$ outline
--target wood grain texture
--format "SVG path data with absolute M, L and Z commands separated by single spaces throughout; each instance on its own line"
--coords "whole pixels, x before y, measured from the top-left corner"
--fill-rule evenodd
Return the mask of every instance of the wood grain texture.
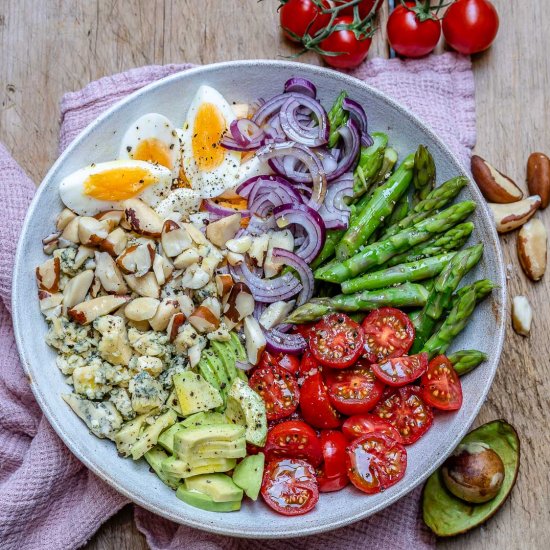
M 277 25 L 276 0 L 235 0 L 109 0 L 0 0 L 0 138 L 37 183 L 57 157 L 58 103 L 64 91 L 78 89 L 93 79 L 144 64 L 178 62 L 210 63 L 223 60 L 253 58 L 276 58 L 294 53 L 293 48 L 281 39 Z M 439 544 L 446 549 L 515 549 L 548 548 L 550 537 L 550 432 L 547 428 L 550 411 L 550 273 L 537 285 L 528 281 L 519 267 L 515 252 L 517 232 L 501 237 L 509 274 L 509 295 L 526 294 L 534 307 L 535 318 L 531 338 L 525 339 L 508 330 L 504 354 L 494 384 L 476 424 L 504 417 L 517 427 L 522 441 L 522 460 L 518 484 L 504 508 L 487 525 L 467 535 Z M 501 17 L 500 36 L 491 50 L 474 58 L 478 128 L 478 152 L 525 187 L 525 166 L 528 154 L 535 150 L 550 153 L 550 93 L 548 52 L 550 47 L 548 0 L 532 0 L 528 3 L 493 0 Z M 102 527 L 86 548 L 95 550 L 147 548 L 146 542 L 133 524 L 130 508 L 126 508 Z M 371 47 L 370 56 L 389 56 L 383 23 Z M 307 54 L 300 61 L 317 64 L 321 61 L 313 54 Z M 550 211 L 539 214 L 550 231 Z M 381 22 L 386 20 L 388 9 L 383 7 Z

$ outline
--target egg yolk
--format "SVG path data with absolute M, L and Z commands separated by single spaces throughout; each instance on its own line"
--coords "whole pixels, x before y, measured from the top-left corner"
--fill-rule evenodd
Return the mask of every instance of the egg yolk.
M 149 186 L 157 182 L 157 179 L 148 171 L 144 169 L 135 167 L 133 168 L 115 168 L 92 174 L 84 181 L 84 193 L 87 195 L 99 200 L 110 201 L 119 201 L 134 197 L 139 194 Z
M 135 160 L 140 160 L 159 164 L 172 170 L 172 165 L 169 147 L 163 142 L 155 138 L 149 138 L 140 141 L 133 153 L 132 158 Z
M 210 103 L 202 103 L 199 107 L 195 118 L 192 142 L 193 157 L 198 167 L 202 171 L 211 171 L 218 167 L 223 161 L 225 156 L 225 151 L 219 144 L 226 127 L 225 119 L 214 104 Z

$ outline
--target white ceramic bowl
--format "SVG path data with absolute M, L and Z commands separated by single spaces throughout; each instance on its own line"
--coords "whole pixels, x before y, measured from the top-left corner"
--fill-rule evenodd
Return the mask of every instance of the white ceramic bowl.
M 467 280 L 489 277 L 499 285 L 493 296 L 478 307 L 467 328 L 455 342 L 453 349 L 473 348 L 488 352 L 489 360 L 463 379 L 464 403 L 460 411 L 453 414 L 437 414 L 433 427 L 420 441 L 408 448 L 408 466 L 404 479 L 383 493 L 368 497 L 351 487 L 336 493 L 323 494 L 313 512 L 297 517 L 284 517 L 273 512 L 262 502 L 245 501 L 241 512 L 223 513 L 202 512 L 179 501 L 173 492 L 149 471 L 146 462 L 118 458 L 114 443 L 94 437 L 60 397 L 69 390 L 55 364 L 55 352 L 45 344 L 46 325 L 39 310 L 34 273 L 35 266 L 45 260 L 40 240 L 53 231 L 55 217 L 62 207 L 57 193 L 61 178 L 86 164 L 114 159 L 122 134 L 130 122 L 148 112 L 160 112 L 178 124 L 182 123 L 190 101 L 199 85 L 207 84 L 216 88 L 230 101 L 250 101 L 280 93 L 284 82 L 291 76 L 298 75 L 308 78 L 317 86 L 321 100 L 327 104 L 343 89 L 367 108 L 370 129 L 388 132 L 391 144 L 402 158 L 422 143 L 429 147 L 436 161 L 439 183 L 451 177 L 466 173 L 452 153 L 433 133 L 408 111 L 378 91 L 351 77 L 323 68 L 281 61 L 259 61 L 255 60 L 224 63 L 197 68 L 162 79 L 133 94 L 109 110 L 80 134 L 55 163 L 43 181 L 31 205 L 21 234 L 14 272 L 13 297 L 13 316 L 17 343 L 24 368 L 29 376 L 36 399 L 53 427 L 69 448 L 88 468 L 131 500 L 152 511 L 177 522 L 208 531 L 234 536 L 276 538 L 306 535 L 334 529 L 372 515 L 407 494 L 437 468 L 459 442 L 475 418 L 485 398 L 497 367 L 503 342 L 506 296 L 503 263 L 496 233 L 487 207 L 475 185 L 471 184 L 463 190 L 460 199 L 472 198 L 479 204 L 473 219 L 477 225 L 471 241 L 485 243 L 484 258 Z

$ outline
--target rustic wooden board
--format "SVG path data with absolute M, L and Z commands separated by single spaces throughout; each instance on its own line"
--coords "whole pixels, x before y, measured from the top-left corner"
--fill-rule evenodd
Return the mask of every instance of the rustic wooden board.
M 151 0 L 145 3 L 138 0 L 1 0 L 0 5 L 0 138 L 37 183 L 56 157 L 58 124 L 58 103 L 63 91 L 78 89 L 93 79 L 142 64 L 181 62 L 207 63 L 229 59 L 272 58 L 293 54 L 294 49 L 281 39 L 277 28 L 276 0 Z M 509 270 L 509 294 L 526 294 L 533 304 L 535 315 L 533 333 L 529 339 L 520 338 L 509 328 L 500 370 L 477 423 L 504 417 L 518 428 L 522 443 L 522 463 L 517 487 L 506 505 L 487 526 L 440 546 L 453 549 L 548 548 L 550 496 L 550 432 L 547 428 L 550 409 L 550 303 L 550 277 L 537 284 L 529 283 L 518 266 L 515 251 L 516 233 L 501 238 Z M 523 185 L 527 155 L 535 150 L 550 152 L 550 102 L 549 63 L 550 39 L 547 0 L 532 0 L 526 10 L 525 3 L 494 0 L 502 19 L 499 40 L 489 52 L 474 57 L 478 127 L 478 152 Z M 148 546 L 134 525 L 128 507 L 104 525 L 86 548 L 91 549 L 140 549 Z M 383 24 L 373 43 L 370 56 L 389 56 Z M 314 54 L 301 57 L 303 62 L 320 63 Z M 543 213 L 545 224 L 550 230 L 550 213 Z M 383 6 L 382 21 L 386 20 L 387 6 Z

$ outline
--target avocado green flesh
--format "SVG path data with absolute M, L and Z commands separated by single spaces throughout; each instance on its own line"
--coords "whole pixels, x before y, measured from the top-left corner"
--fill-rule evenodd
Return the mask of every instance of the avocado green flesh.
M 196 491 L 191 491 L 185 488 L 184 485 L 180 485 L 175 493 L 177 497 L 184 502 L 190 505 L 207 511 L 218 512 L 227 512 L 240 510 L 241 505 L 241 500 L 224 502 L 214 502 L 210 496 Z
M 463 444 L 478 442 L 485 443 L 499 455 L 504 465 L 505 474 L 501 489 L 495 498 L 485 503 L 479 504 L 471 504 L 456 497 L 447 490 L 443 481 L 440 469 L 433 473 L 426 483 L 423 493 L 423 518 L 427 526 L 438 536 L 447 537 L 463 533 L 475 527 L 488 520 L 503 505 L 515 482 L 519 466 L 520 456 L 520 446 L 518 437 L 513 427 L 504 421 L 498 420 L 486 424 L 467 434 L 462 441 Z
M 265 458 L 263 453 L 259 453 L 256 455 L 250 455 L 244 458 L 236 467 L 233 473 L 233 480 L 235 484 L 244 490 L 246 495 L 253 500 L 257 500 L 260 491 L 264 469 Z
M 214 502 L 228 502 L 241 501 L 243 497 L 243 490 L 235 484 L 231 477 L 222 473 L 214 473 L 190 477 L 185 480 L 185 485 L 186 489 L 208 495 Z

